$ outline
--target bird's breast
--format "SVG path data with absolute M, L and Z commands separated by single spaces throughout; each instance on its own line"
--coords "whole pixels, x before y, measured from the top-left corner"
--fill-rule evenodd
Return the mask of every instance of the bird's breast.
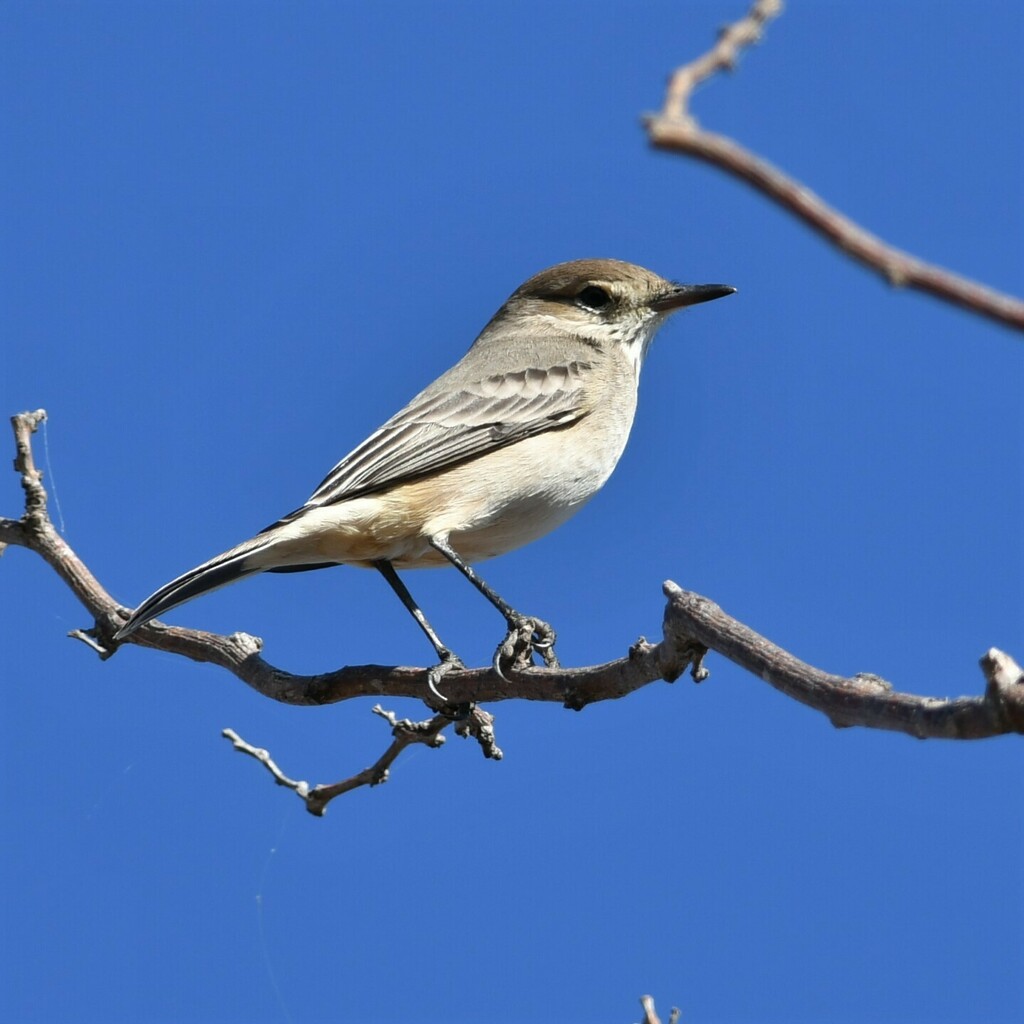
M 570 518 L 604 485 L 621 456 L 628 436 L 631 417 L 625 422 L 599 415 L 582 419 L 568 428 L 537 435 L 430 478 L 396 488 L 393 495 L 408 511 L 409 519 L 421 522 L 420 536 L 444 535 L 465 560 L 478 563 L 537 540 Z M 412 567 L 442 564 L 443 560 L 429 545 L 396 561 L 396 565 Z

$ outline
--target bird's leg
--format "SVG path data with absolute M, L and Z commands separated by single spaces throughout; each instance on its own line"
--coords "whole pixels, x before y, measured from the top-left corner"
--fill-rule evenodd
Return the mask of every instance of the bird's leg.
M 440 660 L 439 664 L 431 668 L 428 673 L 428 685 L 431 691 L 438 699 L 447 704 L 449 700 L 438 690 L 438 684 L 444 676 L 452 671 L 465 668 L 464 664 L 458 656 L 442 642 L 392 565 L 389 560 L 378 560 L 374 564 L 421 628 L 434 648 Z
M 499 676 L 503 676 L 502 667 L 508 665 L 514 668 L 525 668 L 531 664 L 534 650 L 539 653 L 548 667 L 558 667 L 559 663 L 554 650 L 556 635 L 550 624 L 537 618 L 523 615 L 509 605 L 454 551 L 445 538 L 434 536 L 428 542 L 465 576 L 502 614 L 508 624 L 509 630 L 504 640 L 494 653 L 493 666 Z

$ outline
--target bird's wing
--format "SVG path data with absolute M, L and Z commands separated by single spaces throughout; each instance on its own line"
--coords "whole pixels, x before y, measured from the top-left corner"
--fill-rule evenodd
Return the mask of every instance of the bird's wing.
M 574 361 L 548 368 L 529 368 L 489 376 L 480 380 L 449 387 L 431 386 L 339 462 L 315 490 L 303 508 L 326 505 L 374 492 L 427 475 L 547 431 L 569 425 L 587 414 L 583 377 L 592 364 Z

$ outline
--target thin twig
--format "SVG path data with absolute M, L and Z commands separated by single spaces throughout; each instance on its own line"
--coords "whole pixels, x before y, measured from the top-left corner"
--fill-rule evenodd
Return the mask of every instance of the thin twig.
M 660 1017 L 656 1014 L 655 1003 L 653 997 L 649 995 L 640 996 L 640 1002 L 644 1012 L 644 1018 L 641 1024 L 661 1024 Z
M 706 53 L 689 63 L 678 68 L 670 77 L 661 114 L 664 118 L 676 121 L 692 121 L 693 117 L 688 108 L 689 99 L 695 88 L 705 80 L 722 71 L 733 71 L 742 50 L 760 41 L 765 24 L 781 14 L 783 7 L 781 0 L 756 0 L 747 15 L 730 25 L 725 26 L 719 33 L 716 44 Z
M 45 410 L 40 409 L 33 412 L 26 412 L 10 418 L 15 433 L 16 455 L 14 462 L 14 468 L 21 478 L 21 484 L 25 494 L 25 519 L 47 518 L 47 495 L 42 483 L 42 474 L 35 465 L 34 456 L 31 444 L 31 437 L 47 417 Z
M 294 780 L 284 774 L 273 759 L 267 749 L 253 746 L 243 739 L 232 728 L 226 728 L 221 731 L 223 736 L 231 741 L 235 750 L 246 754 L 252 757 L 262 764 L 270 773 L 278 784 L 292 790 L 302 799 L 308 803 L 310 787 L 308 782 L 301 780 Z
M 779 204 L 849 255 L 885 278 L 891 286 L 917 289 L 1017 330 L 1024 331 L 1024 302 L 893 247 L 826 203 L 807 187 L 730 138 L 703 130 L 688 107 L 695 86 L 717 72 L 733 68 L 741 50 L 760 39 L 765 24 L 782 11 L 780 0 L 757 0 L 745 16 L 724 30 L 712 50 L 676 70 L 671 77 L 661 112 L 643 118 L 651 146 L 658 149 L 692 156 L 728 172 Z
M 641 1024 L 661 1024 L 661 1020 L 656 1011 L 654 998 L 649 995 L 644 995 L 639 999 L 644 1011 L 644 1018 Z M 680 1018 L 680 1009 L 674 1006 L 670 1011 L 669 1024 L 677 1024 Z
M 409 719 L 398 720 L 395 714 L 377 705 L 371 711 L 384 719 L 392 726 L 393 741 L 375 763 L 352 776 L 335 784 L 321 784 L 311 788 L 306 781 L 293 780 L 284 774 L 265 749 L 252 746 L 230 728 L 225 728 L 221 734 L 231 741 L 235 750 L 250 755 L 265 766 L 278 784 L 293 790 L 303 801 L 308 811 L 315 816 L 323 816 L 329 803 L 338 796 L 364 786 L 375 786 L 388 781 L 391 766 L 404 749 L 413 744 L 422 743 L 432 748 L 440 748 L 445 741 L 442 731 L 454 721 L 450 716 L 439 714 L 426 721 L 414 722 Z

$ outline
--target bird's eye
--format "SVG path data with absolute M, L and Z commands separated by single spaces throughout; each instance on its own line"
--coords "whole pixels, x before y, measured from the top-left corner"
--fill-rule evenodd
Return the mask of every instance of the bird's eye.
M 608 306 L 611 302 L 611 297 L 605 289 L 594 285 L 588 285 L 581 290 L 577 296 L 577 302 L 586 307 L 595 310 L 601 310 Z

